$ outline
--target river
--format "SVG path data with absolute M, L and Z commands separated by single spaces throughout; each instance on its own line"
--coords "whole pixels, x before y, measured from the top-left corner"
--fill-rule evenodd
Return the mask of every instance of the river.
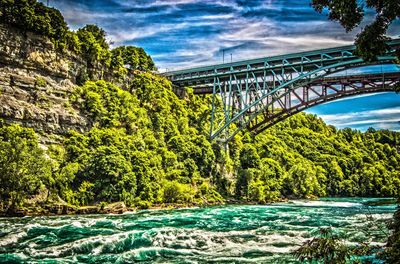
M 262 206 L 250 205 L 233 205 L 213 207 L 169 210 L 147 210 L 121 215 L 96 215 L 12 218 L 0 218 L 0 263 L 9 263 L 156 263 L 295 263 L 290 252 L 307 239 L 318 233 L 320 227 L 332 227 L 349 244 L 365 241 L 369 237 L 373 237 L 372 243 L 382 244 L 385 240 L 385 221 L 391 218 L 396 205 L 370 206 L 364 203 L 373 199 L 347 198 L 335 198 L 316 201 L 297 201 Z

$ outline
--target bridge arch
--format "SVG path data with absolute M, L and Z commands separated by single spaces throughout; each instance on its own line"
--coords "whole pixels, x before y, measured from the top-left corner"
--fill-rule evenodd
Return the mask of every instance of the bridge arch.
M 270 111 L 267 116 L 257 122 L 247 129 L 257 134 L 277 123 L 295 114 L 318 105 L 344 98 L 365 94 L 384 92 L 391 92 L 395 91 L 396 85 L 400 84 L 400 72 L 393 73 L 378 74 L 343 76 L 318 80 L 303 87 L 299 88 L 299 90 L 305 90 L 304 94 L 309 94 L 309 91 L 315 90 L 312 86 L 320 86 L 321 93 L 313 98 L 302 98 L 295 103 L 292 103 L 289 107 L 281 109 L 281 111 Z
M 225 132 L 225 137 L 222 141 L 228 141 L 240 131 L 246 129 L 257 134 L 274 124 L 285 119 L 289 116 L 313 106 L 329 101 L 335 100 L 344 97 L 360 94 L 384 91 L 394 91 L 394 87 L 396 83 L 400 82 L 400 73 L 364 75 L 327 78 L 327 75 L 362 66 L 377 65 L 380 64 L 366 64 L 360 59 L 344 62 L 324 67 L 305 73 L 285 82 L 270 90 L 264 89 L 248 89 L 249 97 L 249 103 L 238 112 L 231 116 L 231 118 L 217 130 L 212 133 L 211 138 L 214 139 Z M 311 105 L 295 112 L 291 103 L 291 97 L 299 94 L 307 96 L 303 100 L 302 105 L 293 107 L 300 108 L 303 106 Z M 377 62 L 394 62 L 394 57 L 381 57 Z M 309 99 L 310 91 L 319 97 L 311 100 Z M 321 93 L 316 92 L 315 86 L 321 86 Z M 231 131 L 231 124 L 238 126 Z M 340 86 L 340 90 L 334 87 L 335 85 Z M 263 120 L 258 119 L 262 113 Z M 277 103 L 281 107 L 276 109 Z M 360 85 L 358 90 L 355 85 Z M 329 86 L 324 85 L 329 82 Z

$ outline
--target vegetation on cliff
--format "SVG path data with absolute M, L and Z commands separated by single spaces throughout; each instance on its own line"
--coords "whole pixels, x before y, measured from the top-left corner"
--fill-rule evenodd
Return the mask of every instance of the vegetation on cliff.
M 79 56 L 86 61 L 87 69 L 85 72 L 81 72 L 77 78 L 77 83 L 82 84 L 87 80 L 91 78 L 91 69 L 98 68 L 105 72 L 112 73 L 120 77 L 125 76 L 129 71 L 138 70 L 147 71 L 156 70 L 155 64 L 142 48 L 134 47 L 133 46 L 121 47 L 111 50 L 104 30 L 95 25 L 87 25 L 79 29 L 75 32 L 70 30 L 62 15 L 59 10 L 49 7 L 35 0 L 0 0 L 0 22 L 17 28 L 26 32 L 32 32 L 45 37 L 52 41 L 56 48 L 61 52 L 69 52 Z
M 69 101 L 83 112 L 93 121 L 93 128 L 85 134 L 71 131 L 62 144 L 50 146 L 46 152 L 39 149 L 33 130 L 15 125 L 11 126 L 2 125 L 0 142 L 2 158 L 13 158 L 18 169 L 14 170 L 9 162 L 2 162 L 2 204 L 5 209 L 22 203 L 25 198 L 46 190 L 51 200 L 60 198 L 73 205 L 86 205 L 122 201 L 131 206 L 147 207 L 153 204 L 168 203 L 187 203 L 206 204 L 222 202 L 226 198 L 263 203 L 286 197 L 341 196 L 398 196 L 400 156 L 397 150 L 400 139 L 400 134 L 395 132 L 370 130 L 365 133 L 349 129 L 339 130 L 327 125 L 315 116 L 302 113 L 292 117 L 259 135 L 253 137 L 248 133 L 237 135 L 225 151 L 225 146 L 207 140 L 211 107 L 209 95 L 195 96 L 189 88 L 182 100 L 173 93 L 170 81 L 153 74 L 142 72 L 135 75 L 130 92 L 104 81 L 88 82 L 76 89 Z M 27 153 L 36 153 L 26 158 Z M 22 179 L 21 175 L 34 183 Z
M 24 128 L 18 125 L 5 126 L 0 123 L 0 209 L 14 209 L 21 206 L 24 200 L 29 197 L 38 193 L 43 188 L 49 188 L 52 183 L 51 170 L 51 161 L 45 157 L 45 152 L 39 146 L 35 132 L 31 129 Z
M 0 0 L 0 22 L 50 38 L 59 52 L 69 52 L 81 57 L 89 69 L 77 76 L 78 86 L 66 104 L 74 106 L 89 118 L 93 128 L 84 135 L 72 130 L 60 145 L 51 145 L 46 149 L 40 147 L 35 133 L 32 129 L 0 123 L 0 211 L 12 212 L 29 204 L 67 203 L 74 206 L 99 205 L 102 209 L 107 204 L 121 201 L 130 206 L 145 208 L 157 204 L 169 203 L 192 204 L 209 204 L 220 203 L 233 198 L 240 201 L 264 203 L 287 197 L 296 198 L 323 196 L 372 196 L 379 197 L 400 195 L 400 157 L 399 153 L 400 133 L 370 129 L 365 133 L 350 129 L 339 130 L 326 124 L 315 116 L 302 113 L 292 117 L 257 136 L 245 132 L 238 135 L 226 146 L 208 140 L 211 100 L 210 96 L 195 96 L 189 87 L 181 99 L 174 94 L 169 81 L 149 72 L 156 69 L 151 57 L 141 48 L 124 46 L 110 50 L 104 30 L 94 25 L 87 25 L 75 32 L 70 31 L 60 12 L 34 0 Z M 326 263 L 341 263 L 350 256 L 335 238 L 324 237 L 311 240 L 296 253 L 300 259 L 324 259 Z M 380 17 L 359 36 L 357 52 L 369 61 L 385 49 L 383 34 L 388 27 L 381 24 L 384 18 Z M 356 10 L 356 16 L 338 16 L 333 5 L 325 1 L 313 1 L 314 7 L 321 12 L 324 7 L 331 7 L 330 19 L 340 20 L 348 31 L 361 21 L 362 15 L 357 6 L 347 6 L 343 12 L 347 13 Z M 99 68 L 103 71 L 122 77 L 134 72 L 125 90 L 105 81 L 90 82 L 90 68 Z M 395 216 L 384 256 L 389 264 L 399 259 L 399 210 Z M 381 11 L 391 22 L 396 16 L 372 1 L 369 5 Z M 377 32 L 378 42 L 369 41 L 371 32 Z M 37 79 L 37 85 L 43 85 L 44 79 Z M 378 43 L 372 48 L 369 43 Z M 328 244 L 327 250 L 320 249 Z

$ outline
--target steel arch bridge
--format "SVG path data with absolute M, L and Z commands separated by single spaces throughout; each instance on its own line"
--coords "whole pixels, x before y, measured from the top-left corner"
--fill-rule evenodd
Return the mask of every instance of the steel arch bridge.
M 213 95 L 211 119 L 211 139 L 219 139 L 226 142 L 243 129 L 258 133 L 289 116 L 308 108 L 325 102 L 348 96 L 383 91 L 393 91 L 395 86 L 400 82 L 400 72 L 365 75 L 339 76 L 332 77 L 332 74 L 353 68 L 375 64 L 394 63 L 396 59 L 395 52 L 400 49 L 400 38 L 386 42 L 390 49 L 373 63 L 368 63 L 353 54 L 355 46 L 346 46 L 300 53 L 290 54 L 195 68 L 163 73 L 166 77 L 170 79 L 174 85 L 182 88 L 188 86 L 194 87 L 194 93 L 201 94 L 209 93 Z

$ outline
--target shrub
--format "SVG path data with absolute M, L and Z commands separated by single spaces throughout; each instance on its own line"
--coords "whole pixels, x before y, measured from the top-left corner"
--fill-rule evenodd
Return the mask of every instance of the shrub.
M 194 197 L 195 192 L 191 185 L 178 183 L 177 181 L 165 181 L 164 184 L 164 192 L 163 201 L 167 203 L 175 203 L 192 202 Z
M 35 86 L 38 87 L 45 87 L 47 84 L 46 80 L 44 78 L 40 77 L 36 77 L 35 82 Z

